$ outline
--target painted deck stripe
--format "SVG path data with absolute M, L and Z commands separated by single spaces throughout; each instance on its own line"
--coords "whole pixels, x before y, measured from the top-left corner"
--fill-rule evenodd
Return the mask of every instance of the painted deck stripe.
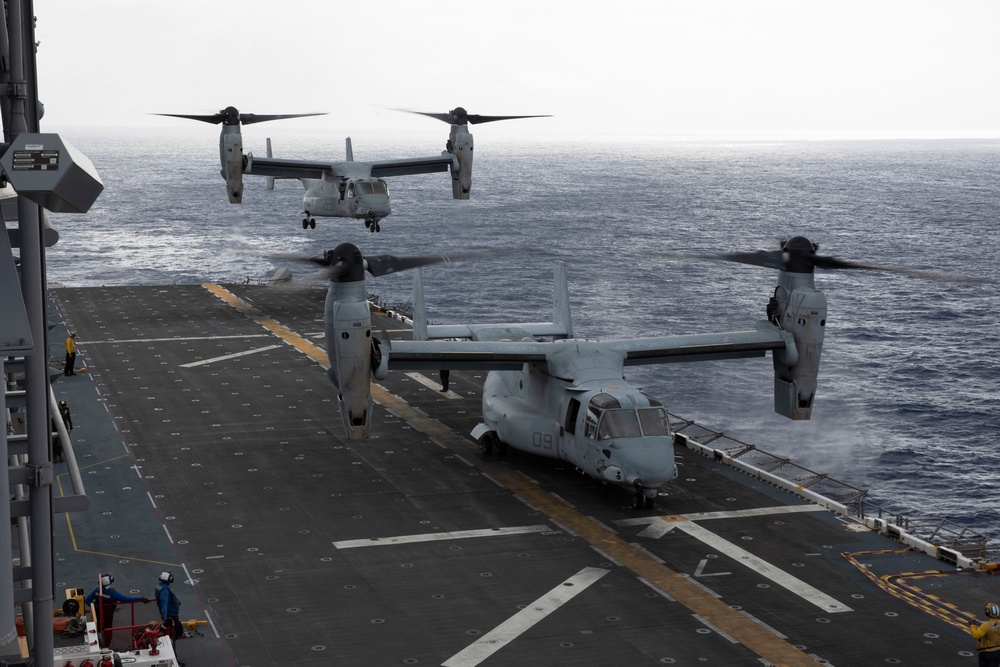
M 609 570 L 594 568 L 585 568 L 563 582 L 442 664 L 442 667 L 473 667 L 479 664 L 509 644 L 519 636 L 544 619 L 607 574 Z
M 632 525 L 651 524 L 661 521 L 669 522 L 678 520 L 697 521 L 720 519 L 740 518 L 806 512 L 824 512 L 828 510 L 822 506 L 811 504 L 803 504 L 801 505 L 779 506 L 764 507 L 740 510 L 694 513 L 656 517 L 639 517 L 619 520 L 614 523 L 621 525 Z
M 838 613 L 854 611 L 851 608 L 812 586 L 774 566 L 762 559 L 695 523 L 687 521 L 672 524 L 675 529 L 683 531 L 719 552 L 748 567 L 778 585 L 811 603 L 828 613 Z
M 255 338 L 263 338 L 269 335 L 268 334 L 261 334 L 226 335 L 214 336 L 180 337 L 162 338 L 126 339 L 117 339 L 86 341 L 82 341 L 78 344 L 94 345 L 107 344 L 135 344 L 161 342 L 178 342 L 208 340 L 242 339 Z
M 439 392 L 441 396 L 451 399 L 459 399 L 463 397 L 450 390 L 445 392 L 440 391 L 441 384 L 439 381 L 433 380 L 418 372 L 409 372 L 404 374 L 422 385 Z
M 383 538 L 374 538 L 337 541 L 333 542 L 334 547 L 338 549 L 344 549 L 377 546 L 382 546 L 462 539 L 548 532 L 552 530 L 548 525 L 533 525 L 527 526 L 432 533 L 408 535 Z
M 181 368 L 190 368 L 210 364 L 219 361 L 223 361 L 280 348 L 279 344 L 267 346 L 230 354 L 180 365 Z
M 329 362 L 325 351 L 274 320 L 256 316 L 254 307 L 227 290 L 216 284 L 202 284 L 204 288 L 249 317 L 254 321 L 269 331 L 308 356 L 325 369 L 329 369 Z

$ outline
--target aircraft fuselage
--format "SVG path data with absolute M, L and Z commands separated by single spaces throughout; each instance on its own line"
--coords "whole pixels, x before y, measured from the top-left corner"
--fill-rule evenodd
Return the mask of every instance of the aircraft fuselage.
M 303 211 L 307 217 L 344 217 L 376 222 L 391 213 L 390 198 L 387 184 L 383 179 L 365 176 L 342 178 L 334 175 L 320 179 L 300 179 L 306 189 L 303 198 Z
M 596 347 L 581 356 L 579 347 L 586 341 L 566 341 L 557 345 L 567 345 L 565 358 L 576 370 L 562 367 L 556 354 L 551 356 L 546 369 L 527 363 L 521 371 L 490 371 L 483 387 L 483 424 L 474 435 L 486 438 L 490 445 L 506 445 L 535 454 L 567 461 L 591 477 L 627 486 L 636 492 L 636 502 L 650 507 L 659 488 L 677 475 L 667 413 L 660 402 L 629 385 L 622 377 L 622 356 Z M 570 376 L 559 373 L 574 370 Z M 580 359 L 588 359 L 584 365 L 579 364 Z

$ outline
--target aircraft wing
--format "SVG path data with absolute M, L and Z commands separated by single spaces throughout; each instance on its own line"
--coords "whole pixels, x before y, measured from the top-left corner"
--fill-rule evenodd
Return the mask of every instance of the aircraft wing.
M 307 160 L 276 158 L 264 158 L 249 155 L 242 173 L 277 178 L 302 179 L 321 179 L 324 173 L 331 171 L 331 164 L 326 162 Z
M 390 370 L 518 370 L 526 363 L 542 363 L 546 361 L 546 351 L 552 343 L 528 342 L 432 341 L 382 340 L 383 349 L 389 349 L 388 366 Z
M 439 155 L 430 157 L 388 160 L 371 162 L 371 176 L 376 177 L 383 177 L 442 172 L 446 171 L 453 165 L 454 159 L 451 155 Z
M 625 353 L 625 365 L 634 365 L 743 358 L 763 356 L 770 350 L 781 350 L 794 347 L 794 341 L 791 335 L 768 322 L 759 322 L 757 330 L 745 331 L 604 341 L 600 344 L 608 349 Z

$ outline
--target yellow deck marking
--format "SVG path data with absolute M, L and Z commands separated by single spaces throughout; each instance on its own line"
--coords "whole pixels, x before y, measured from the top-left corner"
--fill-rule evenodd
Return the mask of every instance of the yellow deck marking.
M 308 356 L 319 364 L 325 369 L 329 368 L 326 352 L 284 326 L 272 319 L 254 315 L 255 308 L 227 290 L 216 284 L 202 284 L 203 287 L 256 322 L 269 331 Z
M 581 514 L 563 501 L 502 463 L 479 461 L 478 465 L 494 479 L 503 484 L 522 500 L 543 512 L 631 571 L 650 585 L 675 600 L 761 657 L 780 667 L 815 667 L 817 661 L 772 633 L 761 632 L 761 626 L 690 581 L 657 561 L 644 551 L 636 548 L 597 522 Z M 479 451 L 474 443 L 377 385 L 372 383 L 371 396 L 382 406 L 451 450 Z M 328 368 L 327 353 L 273 320 L 255 316 L 251 306 L 218 285 L 205 284 L 204 287 L 322 365 Z
M 94 551 L 80 548 L 77 542 L 71 519 L 71 513 L 67 512 L 65 515 L 68 530 L 72 546 L 74 552 L 107 557 L 118 560 L 122 559 L 168 566 L 177 566 L 180 564 L 141 558 L 132 555 L 122 554 L 115 554 L 104 552 Z M 56 476 L 56 483 L 60 497 L 65 496 L 61 481 L 61 478 L 69 473 L 62 473 Z M 96 463 L 85 467 L 93 467 L 107 462 L 106 461 Z M 108 460 L 115 460 L 119 458 L 126 458 L 128 455 L 122 455 Z

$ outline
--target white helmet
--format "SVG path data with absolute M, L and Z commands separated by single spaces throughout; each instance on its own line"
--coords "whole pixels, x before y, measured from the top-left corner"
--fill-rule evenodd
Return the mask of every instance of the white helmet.
M 110 587 L 114 581 L 113 575 L 109 574 L 100 574 L 100 583 L 102 587 Z
M 172 584 L 174 580 L 174 576 L 169 571 L 163 571 L 159 577 L 159 581 L 168 584 Z
M 986 605 L 985 609 L 985 613 L 987 617 L 1000 617 L 1000 605 L 995 603 L 991 603 Z

